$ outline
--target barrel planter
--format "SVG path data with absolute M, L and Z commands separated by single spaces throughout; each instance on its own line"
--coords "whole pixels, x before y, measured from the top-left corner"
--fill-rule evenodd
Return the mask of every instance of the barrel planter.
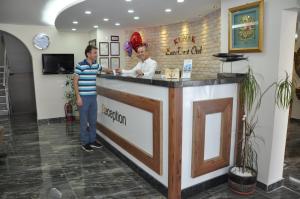
M 242 195 L 250 195 L 254 193 L 256 189 L 257 176 L 257 172 L 255 170 L 248 168 L 247 167 L 246 172 L 242 172 L 242 168 L 240 167 L 232 167 L 229 169 L 228 178 L 228 183 L 231 190 L 236 193 Z

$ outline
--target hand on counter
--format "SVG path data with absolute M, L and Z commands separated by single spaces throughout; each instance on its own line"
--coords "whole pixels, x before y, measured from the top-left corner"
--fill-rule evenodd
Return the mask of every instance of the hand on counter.
M 122 73 L 122 69 L 121 68 L 117 68 L 116 67 L 115 72 L 118 74 Z
M 102 71 L 108 74 L 112 74 L 113 72 L 113 70 L 109 68 L 103 68 Z
M 143 76 L 144 74 L 142 70 L 141 69 L 137 69 L 139 70 L 136 70 L 136 73 L 137 77 Z

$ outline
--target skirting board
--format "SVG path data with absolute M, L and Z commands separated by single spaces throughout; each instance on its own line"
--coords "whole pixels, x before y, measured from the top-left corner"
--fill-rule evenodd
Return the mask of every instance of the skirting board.
M 257 182 L 257 187 L 258 187 L 267 192 L 273 191 L 274 190 L 282 186 L 283 184 L 284 179 L 283 181 L 283 179 L 270 185 L 267 185 L 258 181 Z
M 65 117 L 59 117 L 55 118 L 43 119 L 41 119 L 37 121 L 39 125 L 42 124 L 48 124 L 57 123 L 61 123 L 66 122 L 66 121 Z
M 125 156 L 110 144 L 97 134 L 97 140 L 99 140 L 102 144 L 119 158 L 133 170 L 142 177 L 149 183 L 157 190 L 165 196 L 167 197 L 168 193 L 168 188 L 154 178 L 139 167 L 133 162 Z M 207 189 L 212 188 L 225 183 L 227 182 L 228 178 L 227 174 L 223 175 L 215 178 L 182 190 L 182 198 L 186 198 L 207 190 Z
M 199 184 L 195 185 L 191 187 L 185 188 L 187 189 L 182 190 L 182 194 L 181 194 L 183 199 L 190 197 L 204 191 L 206 191 L 211 188 L 218 186 L 222 184 L 227 183 L 228 179 L 228 175 L 226 174 L 225 174 L 209 180 Z

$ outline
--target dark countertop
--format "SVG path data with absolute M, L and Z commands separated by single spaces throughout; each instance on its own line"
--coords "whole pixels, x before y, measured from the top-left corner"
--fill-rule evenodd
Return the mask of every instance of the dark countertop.
M 244 74 L 236 73 L 220 73 L 213 76 L 192 76 L 192 78 L 188 79 L 165 79 L 157 77 L 150 78 L 144 77 L 138 78 L 131 76 L 125 76 L 117 75 L 117 76 L 105 74 L 98 75 L 99 78 L 102 78 L 114 80 L 118 80 L 137 83 L 152 85 L 158 86 L 175 88 L 178 87 L 189 87 L 198 86 L 213 85 L 226 84 L 239 83 L 243 80 Z

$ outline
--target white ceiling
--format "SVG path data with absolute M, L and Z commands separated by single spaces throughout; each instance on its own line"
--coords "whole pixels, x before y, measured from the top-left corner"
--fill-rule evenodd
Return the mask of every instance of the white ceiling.
M 114 24 L 115 22 L 119 22 L 121 24 L 118 28 L 147 27 L 169 24 L 198 18 L 207 14 L 212 11 L 220 8 L 220 0 L 187 0 L 183 3 L 177 3 L 177 0 L 132 0 L 132 2 L 125 2 L 125 0 L 42 0 L 0 0 L 0 23 L 20 24 L 31 25 L 49 25 L 44 19 L 47 14 L 47 8 L 52 6 L 50 13 L 54 19 L 49 20 L 55 21 L 55 25 L 59 30 L 66 31 L 71 31 L 72 28 L 76 28 L 79 31 L 87 31 L 92 30 L 94 25 L 99 25 L 100 28 L 117 28 Z M 134 9 L 136 13 L 132 14 L 127 13 L 128 9 Z M 167 8 L 171 8 L 173 12 L 169 13 L 163 12 Z M 91 15 L 84 14 L 85 10 L 93 11 Z M 105 17 L 109 18 L 110 22 L 105 22 L 101 20 Z M 139 16 L 140 20 L 136 21 L 132 18 L 135 16 Z M 76 25 L 71 23 L 76 20 L 80 23 Z
M 41 25 L 47 25 L 42 21 L 42 17 L 43 11 L 45 6 L 49 0 L 0 0 L 0 23 L 20 24 Z
M 177 0 L 132 0 L 132 2 L 125 2 L 125 0 L 87 0 L 67 9 L 60 14 L 56 19 L 55 24 L 58 29 L 66 31 L 71 31 L 72 28 L 76 28 L 79 31 L 88 31 L 92 29 L 94 25 L 99 25 L 100 28 L 117 28 L 113 23 L 118 22 L 122 25 L 118 28 L 145 27 L 169 24 L 197 18 L 201 15 L 203 16 L 212 11 L 220 8 L 220 0 L 187 0 L 183 3 L 177 3 Z M 171 8 L 172 12 L 167 14 L 164 10 L 167 8 Z M 93 11 L 91 15 L 84 14 L 85 10 Z M 132 9 L 136 12 L 132 14 L 128 13 L 128 9 Z M 110 18 L 110 22 L 104 22 L 102 18 Z M 139 16 L 140 20 L 136 21 L 132 18 L 135 16 Z M 79 22 L 76 26 L 71 22 L 75 20 Z

